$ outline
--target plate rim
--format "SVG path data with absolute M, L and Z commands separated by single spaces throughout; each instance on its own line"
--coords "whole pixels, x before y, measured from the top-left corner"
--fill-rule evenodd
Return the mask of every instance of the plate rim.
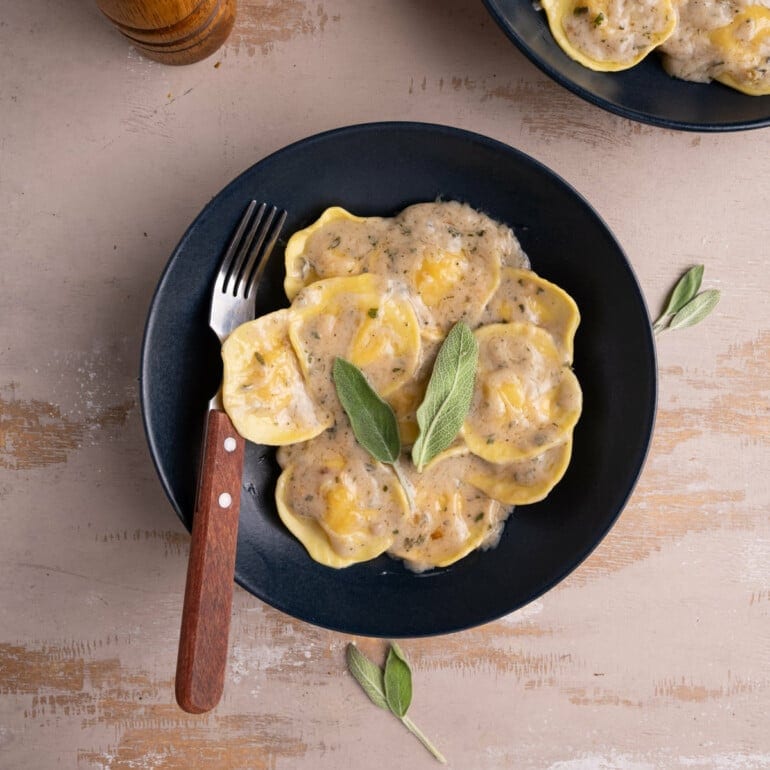
M 695 121 L 676 120 L 659 117 L 621 105 L 616 104 L 588 90 L 564 75 L 538 56 L 510 22 L 499 6 L 499 0 L 483 0 L 488 12 L 508 38 L 512 41 L 523 55 L 549 77 L 560 85 L 591 104 L 613 114 L 633 121 L 667 129 L 703 133 L 727 133 L 765 128 L 770 126 L 770 113 L 767 117 L 745 121 L 729 121 L 714 123 L 699 123 Z
M 620 502 L 601 530 L 599 537 L 562 568 L 534 595 L 524 603 L 504 611 L 467 622 L 445 624 L 437 630 L 397 633 L 373 632 L 369 624 L 360 622 L 354 617 L 344 624 L 327 622 L 301 617 L 250 584 L 235 571 L 234 580 L 239 586 L 269 606 L 295 619 L 336 632 L 378 638 L 421 638 L 460 632 L 498 620 L 518 610 L 546 594 L 580 566 L 603 541 L 624 510 L 641 477 L 650 452 L 657 413 L 659 386 L 656 347 L 648 306 L 632 264 L 613 232 L 599 213 L 579 191 L 559 174 L 531 155 L 502 141 L 483 134 L 449 125 L 417 121 L 379 121 L 351 124 L 325 130 L 296 140 L 264 156 L 238 174 L 211 197 L 197 213 L 169 255 L 150 300 L 140 349 L 139 398 L 143 427 L 150 455 L 165 495 L 183 526 L 190 531 L 185 515 L 175 499 L 168 474 L 161 466 L 156 436 L 148 415 L 149 393 L 145 373 L 149 365 L 150 352 L 148 344 L 155 325 L 158 301 L 175 263 L 200 220 L 215 201 L 259 165 L 275 161 L 280 155 L 291 152 L 294 148 L 352 133 L 390 131 L 422 131 L 428 133 L 445 133 L 454 137 L 479 143 L 504 154 L 512 154 L 541 171 L 565 188 L 602 227 L 614 245 L 632 279 L 637 297 L 646 314 L 645 339 L 647 369 L 646 374 L 651 385 L 649 411 L 642 435 L 644 445 L 629 483 L 619 496 Z

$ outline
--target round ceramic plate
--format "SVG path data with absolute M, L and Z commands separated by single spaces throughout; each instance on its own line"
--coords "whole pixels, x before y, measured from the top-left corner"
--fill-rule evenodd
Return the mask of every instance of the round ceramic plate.
M 668 128 L 708 132 L 739 130 L 770 126 L 770 96 L 749 96 L 717 83 L 705 84 L 692 83 L 667 76 L 654 52 L 634 68 L 618 73 L 599 73 L 586 68 L 569 58 L 556 43 L 549 29 L 544 12 L 536 10 L 532 0 L 484 0 L 487 8 L 505 32 L 528 58 L 554 80 L 593 104 L 630 119 Z
M 177 513 L 189 529 L 191 524 L 202 426 L 208 398 L 215 392 L 222 373 L 218 342 L 206 325 L 211 288 L 224 247 L 250 199 L 265 200 L 288 210 L 289 217 L 258 294 L 258 315 L 288 304 L 283 293 L 283 244 L 290 233 L 314 221 L 325 208 L 336 203 L 359 215 L 392 215 L 409 204 L 441 198 L 462 200 L 512 226 L 538 273 L 565 288 L 577 300 L 583 319 L 575 340 L 575 370 L 584 391 L 584 412 L 575 432 L 573 459 L 564 479 L 544 502 L 514 510 L 497 549 L 473 553 L 453 566 L 416 575 L 386 556 L 339 571 L 316 564 L 278 519 L 273 494 L 278 471 L 273 448 L 248 444 L 245 461 L 236 572 L 236 582 L 265 602 L 299 619 L 349 633 L 394 637 L 447 633 L 490 621 L 523 606 L 559 582 L 585 558 L 607 533 L 627 500 L 642 466 L 653 426 L 656 392 L 656 368 L 651 330 L 642 295 L 625 256 L 606 226 L 581 196 L 541 164 L 504 144 L 456 129 L 425 124 L 385 123 L 344 128 L 302 140 L 257 163 L 222 190 L 196 218 L 172 255 L 152 301 L 142 351 L 141 398 L 148 441 L 161 481 Z

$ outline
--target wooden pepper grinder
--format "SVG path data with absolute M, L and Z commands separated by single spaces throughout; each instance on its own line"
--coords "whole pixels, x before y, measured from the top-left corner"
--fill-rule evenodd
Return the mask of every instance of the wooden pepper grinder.
M 97 5 L 107 18 L 114 23 L 118 30 L 134 44 L 144 56 L 167 64 L 180 65 L 196 62 L 210 55 L 223 44 L 232 29 L 236 12 L 236 0 L 97 0 Z

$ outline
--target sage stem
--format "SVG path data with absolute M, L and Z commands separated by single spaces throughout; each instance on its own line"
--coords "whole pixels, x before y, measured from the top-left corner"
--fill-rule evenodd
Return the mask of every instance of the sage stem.
M 441 753 L 431 742 L 427 737 L 414 723 L 406 714 L 405 716 L 400 718 L 405 727 L 413 734 L 432 755 L 434 758 L 442 764 L 448 764 L 445 758 Z
M 397 458 L 392 464 L 393 469 L 407 499 L 410 512 L 414 514 L 415 508 L 415 501 L 413 488 L 409 480 L 404 473 L 401 464 Z

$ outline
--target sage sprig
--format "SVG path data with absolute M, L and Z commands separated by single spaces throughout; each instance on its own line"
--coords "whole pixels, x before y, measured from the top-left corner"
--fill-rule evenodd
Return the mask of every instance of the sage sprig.
M 391 465 L 407 498 L 410 508 L 414 509 L 412 488 L 399 463 L 401 445 L 397 419 L 391 406 L 378 395 L 359 368 L 345 359 L 338 357 L 334 361 L 332 374 L 338 397 L 350 421 L 352 429 L 358 443 L 378 461 Z
M 478 358 L 478 342 L 467 325 L 459 321 L 450 331 L 438 352 L 424 398 L 416 412 L 419 433 L 410 453 L 418 471 L 449 446 L 458 434 L 471 404 Z M 343 358 L 337 357 L 334 362 L 332 375 L 340 402 L 349 418 L 356 440 L 376 459 L 392 466 L 413 508 L 411 487 L 398 462 L 401 450 L 397 419 L 390 405 L 377 394 L 359 368 Z
M 706 318 L 717 304 L 720 298 L 720 291 L 712 289 L 698 293 L 701 286 L 704 269 L 704 265 L 696 265 L 687 271 L 679 280 L 672 290 L 666 307 L 661 315 L 653 325 L 654 334 L 658 334 L 667 329 L 677 329 L 695 325 Z
M 373 703 L 380 708 L 388 710 L 401 721 L 404 726 L 418 739 L 437 761 L 445 765 L 447 760 L 406 714 L 411 703 L 412 695 L 412 681 L 411 670 L 403 652 L 396 643 L 391 643 L 384 670 L 361 653 L 355 644 L 349 643 L 346 650 L 347 665 L 350 672 Z
M 460 429 L 471 405 L 478 357 L 478 343 L 469 327 L 464 322 L 458 322 L 447 335 L 437 355 L 424 398 L 416 413 L 419 430 L 418 437 L 412 448 L 412 459 L 419 471 L 442 451 L 450 446 Z

